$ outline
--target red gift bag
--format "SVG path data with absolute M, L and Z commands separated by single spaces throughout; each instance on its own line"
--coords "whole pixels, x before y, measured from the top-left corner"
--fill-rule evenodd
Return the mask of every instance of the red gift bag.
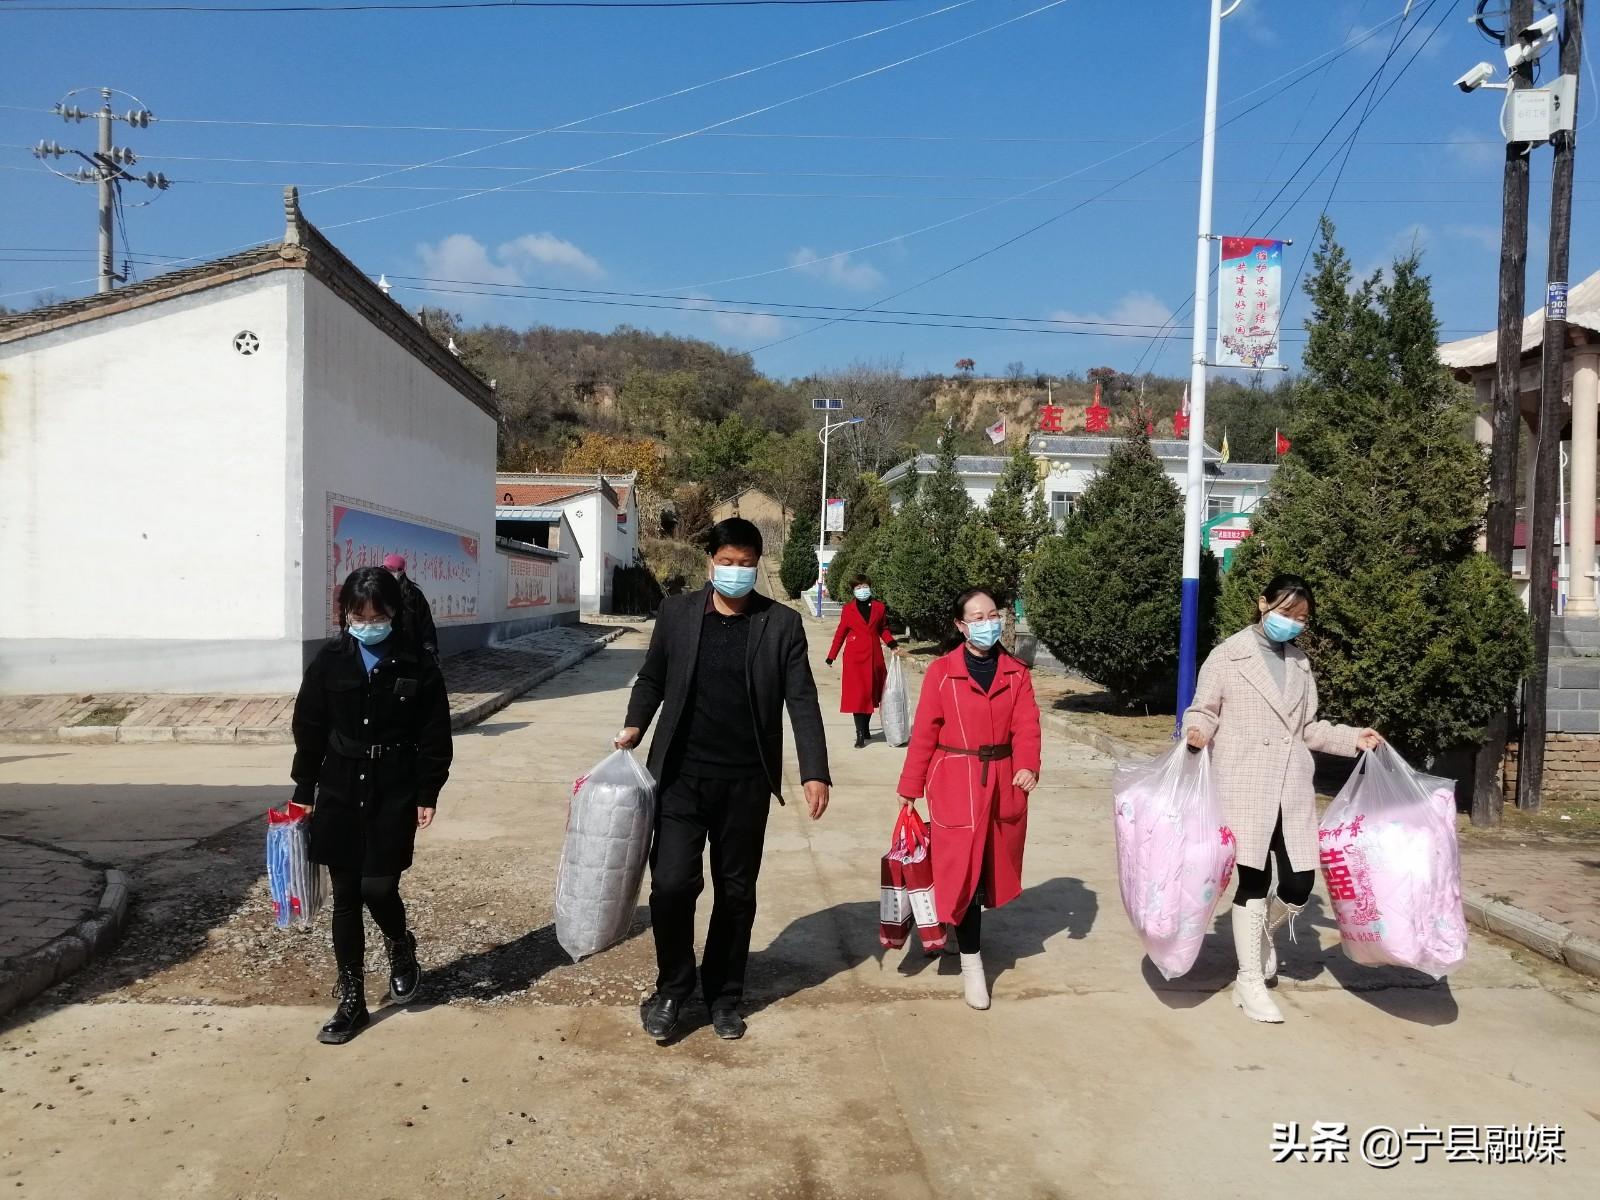
M 894 827 L 890 849 L 881 859 L 880 943 L 886 948 L 901 948 L 907 940 L 912 924 L 916 925 L 924 949 L 931 954 L 943 950 L 946 940 L 945 928 L 938 920 L 933 891 L 933 872 L 930 854 L 930 831 L 914 808 L 903 807 Z

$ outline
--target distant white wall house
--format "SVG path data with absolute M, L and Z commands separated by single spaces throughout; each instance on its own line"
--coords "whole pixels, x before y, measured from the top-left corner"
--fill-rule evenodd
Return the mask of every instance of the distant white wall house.
M 0 319 L 0 614 L 0 690 L 12 693 L 77 691 L 280 692 L 295 690 L 309 654 L 336 629 L 333 595 L 350 570 L 400 552 L 432 604 L 444 653 L 490 642 L 502 613 L 495 585 L 494 511 L 485 490 L 493 477 L 498 410 L 492 391 L 303 219 L 291 190 L 284 241 L 97 295 Z
M 615 569 L 633 566 L 638 558 L 639 521 L 636 476 L 527 473 L 501 473 L 496 476 L 496 528 L 502 535 L 526 539 L 539 536 L 536 527 L 552 525 L 551 514 L 562 513 L 581 553 L 580 580 L 580 605 L 583 612 L 612 612 Z
M 1029 449 L 1038 467 L 1042 492 L 1056 521 L 1064 521 L 1075 502 L 1108 460 L 1119 439 L 1105 437 L 1036 435 L 1029 440 Z M 1220 452 L 1208 446 L 1205 453 L 1206 475 L 1206 521 L 1232 513 L 1251 513 L 1265 495 L 1276 468 L 1275 464 L 1222 463 Z M 1000 456 L 958 456 L 956 468 L 969 497 L 979 507 L 987 504 L 1009 460 Z M 1187 487 L 1187 442 L 1156 439 L 1150 445 L 1169 477 L 1181 491 Z M 882 477 L 898 508 L 904 483 L 913 469 L 923 478 L 937 470 L 937 456 L 924 454 L 895 466 Z M 1248 527 L 1248 519 L 1220 522 L 1219 527 Z

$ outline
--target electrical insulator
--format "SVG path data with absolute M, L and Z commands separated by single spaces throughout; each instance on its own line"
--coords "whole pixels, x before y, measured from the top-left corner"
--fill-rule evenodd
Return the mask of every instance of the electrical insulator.
M 66 150 L 54 141 L 41 140 L 33 149 L 34 156 L 42 159 L 48 157 L 60 157 L 66 154 Z
M 170 182 L 163 172 L 149 172 L 141 179 L 150 189 L 164 191 L 169 188 Z
M 137 163 L 137 157 L 134 151 L 128 148 L 114 147 L 110 152 L 109 156 L 112 162 L 124 166 L 129 166 Z
M 152 120 L 154 115 L 149 111 L 140 109 L 129 111 L 124 119 L 132 126 L 138 128 L 147 128 Z

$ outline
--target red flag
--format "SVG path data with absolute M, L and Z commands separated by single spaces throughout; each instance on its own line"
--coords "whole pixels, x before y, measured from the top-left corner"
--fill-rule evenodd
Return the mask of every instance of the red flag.
M 1289 439 L 1282 434 L 1280 430 L 1275 430 L 1276 453 L 1280 457 L 1288 453 L 1291 448 L 1291 443 Z
M 1186 437 L 1189 429 L 1190 419 L 1186 411 L 1181 411 L 1174 414 L 1172 420 L 1174 436 L 1180 440 Z

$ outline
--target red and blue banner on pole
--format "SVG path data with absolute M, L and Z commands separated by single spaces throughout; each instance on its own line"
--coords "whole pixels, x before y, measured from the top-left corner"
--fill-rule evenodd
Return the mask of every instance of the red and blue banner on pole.
M 1278 368 L 1283 252 L 1282 240 L 1240 237 L 1221 237 L 1219 296 L 1215 365 L 1259 369 Z

